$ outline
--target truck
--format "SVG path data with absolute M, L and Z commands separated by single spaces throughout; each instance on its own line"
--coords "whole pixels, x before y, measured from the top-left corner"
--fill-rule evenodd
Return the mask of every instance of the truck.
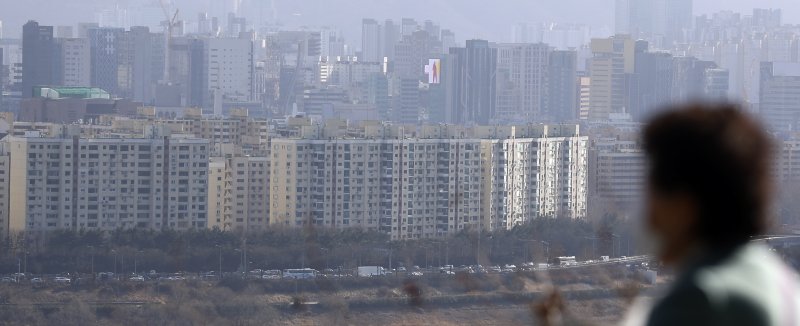
M 360 277 L 365 277 L 382 276 L 386 274 L 386 272 L 384 268 L 380 266 L 359 266 L 357 269 L 357 276 Z

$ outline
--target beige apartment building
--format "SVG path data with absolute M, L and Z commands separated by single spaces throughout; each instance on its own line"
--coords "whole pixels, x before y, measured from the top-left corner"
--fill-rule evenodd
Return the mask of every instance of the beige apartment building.
M 269 183 L 270 163 L 266 157 L 230 156 L 228 157 L 212 157 L 209 166 L 209 189 L 208 196 L 209 218 L 209 227 L 215 227 L 227 231 L 245 232 L 262 230 L 269 225 Z
M 64 133 L 56 137 L 7 137 L 2 141 L 3 155 L 0 163 L 8 161 L 0 176 L 8 176 L 10 189 L 15 189 L 8 197 L 8 227 L 11 232 L 23 231 L 30 234 L 60 229 L 77 230 L 111 230 L 121 228 L 166 229 L 186 230 L 208 227 L 208 158 L 209 144 L 207 140 L 170 136 L 166 133 L 149 135 L 145 138 L 80 138 L 78 128 L 65 128 Z

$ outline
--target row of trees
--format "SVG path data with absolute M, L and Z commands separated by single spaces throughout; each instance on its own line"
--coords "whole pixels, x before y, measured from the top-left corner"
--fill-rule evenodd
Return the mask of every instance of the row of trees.
M 326 269 L 351 268 L 361 265 L 426 266 L 521 263 L 531 261 L 542 262 L 566 255 L 587 259 L 604 255 L 617 256 L 634 254 L 636 240 L 628 224 L 610 215 L 593 224 L 586 221 L 563 218 L 538 219 L 510 230 L 491 232 L 467 230 L 447 238 L 392 241 L 384 234 L 357 229 L 334 230 L 318 228 L 273 228 L 260 232 L 241 234 L 216 230 L 177 231 L 118 230 L 106 233 L 91 231 L 82 232 L 60 231 L 51 233 L 34 244 L 24 245 L 25 241 L 7 242 L 0 258 L 0 273 L 10 273 L 19 270 L 35 273 L 91 272 L 112 271 L 128 273 L 154 270 L 166 272 L 235 271 L 245 269 L 280 269 L 309 267 L 321 270 Z

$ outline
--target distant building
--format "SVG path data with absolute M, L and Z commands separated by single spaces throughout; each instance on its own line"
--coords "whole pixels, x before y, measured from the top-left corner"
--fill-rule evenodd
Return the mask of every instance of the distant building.
M 760 114 L 766 125 L 773 131 L 781 132 L 790 131 L 798 131 L 800 124 L 800 63 L 774 62 L 762 62 L 761 67 L 760 90 L 760 100 L 759 102 Z
M 364 19 L 362 22 L 362 43 L 360 60 L 366 62 L 383 62 L 383 48 L 381 30 L 381 26 L 375 19 Z
M 365 126 L 363 138 L 342 137 L 337 125 L 304 127 L 302 136 L 295 138 L 277 138 L 272 140 L 270 224 L 299 227 L 310 225 L 329 228 L 361 228 L 383 232 L 395 240 L 440 237 L 466 230 L 483 230 L 506 229 L 534 218 L 562 216 L 580 218 L 586 217 L 586 138 L 580 135 L 576 126 L 463 127 L 455 126 L 423 126 L 417 127 L 370 125 Z
M 61 71 L 59 71 L 60 81 L 57 85 L 65 86 L 86 87 L 91 86 L 91 48 L 88 39 L 76 38 L 62 38 L 57 40 L 60 51 L 59 55 L 61 63 Z
M 33 88 L 36 86 L 46 86 L 58 84 L 56 68 L 57 63 L 53 31 L 53 26 L 40 26 L 36 21 L 29 21 L 23 27 L 22 50 L 22 90 L 23 98 L 29 98 L 33 96 Z
M 551 51 L 548 67 L 547 96 L 546 112 L 544 115 L 551 121 L 563 123 L 578 120 L 577 78 L 577 53 L 574 51 Z
M 495 113 L 493 119 L 498 122 L 511 123 L 520 123 L 548 121 L 550 117 L 547 111 L 548 101 L 548 78 L 551 49 L 548 45 L 543 43 L 529 44 L 524 43 L 520 44 L 496 44 L 497 54 L 497 74 L 498 84 L 496 92 L 497 96 Z
M 21 102 L 21 109 L 18 117 L 18 121 L 33 122 L 72 123 L 81 121 L 86 122 L 99 119 L 101 115 L 117 114 L 122 115 L 134 115 L 140 104 L 124 99 L 111 99 L 108 93 L 98 88 L 76 87 L 34 87 L 35 97 L 26 99 Z
M 270 188 L 269 178 L 270 168 L 270 161 L 268 157 L 235 156 L 225 157 L 212 157 L 209 166 L 208 204 L 209 218 L 209 227 L 217 227 L 221 230 L 241 232 L 251 232 L 265 229 L 269 226 Z
M 487 125 L 493 120 L 496 114 L 497 66 L 497 50 L 490 47 L 488 41 L 482 40 L 468 40 L 465 48 L 451 48 L 446 67 L 448 79 L 448 108 L 446 119 L 447 123 Z
M 629 92 L 631 76 L 634 72 L 635 66 L 635 41 L 626 35 L 619 35 L 608 38 L 591 40 L 591 47 L 593 56 L 590 60 L 589 67 L 591 82 L 589 120 L 607 120 L 610 114 L 628 112 L 629 108 Z
M 127 139 L 85 139 L 74 136 L 74 126 L 66 126 L 63 135 L 51 138 L 29 137 L 11 137 L 3 140 L 5 156 L 9 163 L 4 171 L 10 180 L 9 187 L 19 190 L 10 193 L 9 228 L 11 232 L 22 232 L 35 236 L 53 230 L 98 230 L 109 231 L 118 229 L 185 230 L 206 228 L 208 224 L 207 212 L 208 144 L 206 140 L 176 138 L 154 134 L 151 138 Z
M 599 216 L 611 212 L 632 212 L 641 202 L 645 184 L 645 157 L 640 144 L 634 141 L 600 137 L 594 139 L 589 147 L 589 193 L 590 215 Z

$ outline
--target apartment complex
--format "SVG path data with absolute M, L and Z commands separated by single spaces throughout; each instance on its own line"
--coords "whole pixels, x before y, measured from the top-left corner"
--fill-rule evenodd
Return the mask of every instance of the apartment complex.
M 365 127 L 361 137 L 337 137 L 329 128 L 309 127 L 300 137 L 273 139 L 271 143 L 270 205 L 270 223 L 289 226 L 315 225 L 336 228 L 357 227 L 389 233 L 392 239 L 432 238 L 456 233 L 466 229 L 491 230 L 497 228 L 508 228 L 533 218 L 547 216 L 567 216 L 581 219 L 586 213 L 586 138 L 580 135 L 577 126 L 474 127 L 438 126 L 409 127 L 374 125 Z
M 165 133 L 153 133 L 144 138 L 93 139 L 79 138 L 79 131 L 68 125 L 58 137 L 8 137 L 3 140 L 4 157 L 9 162 L 4 171 L 10 181 L 8 186 L 16 190 L 8 195 L 10 232 L 23 231 L 30 234 L 60 229 L 77 230 L 111 230 L 122 228 L 167 229 L 185 230 L 207 227 L 208 140 L 173 137 Z
M 239 232 L 263 230 L 269 225 L 269 171 L 270 164 L 267 157 L 231 156 L 227 157 L 213 157 L 209 165 L 209 187 L 208 199 L 209 227 L 216 227 L 222 230 Z

